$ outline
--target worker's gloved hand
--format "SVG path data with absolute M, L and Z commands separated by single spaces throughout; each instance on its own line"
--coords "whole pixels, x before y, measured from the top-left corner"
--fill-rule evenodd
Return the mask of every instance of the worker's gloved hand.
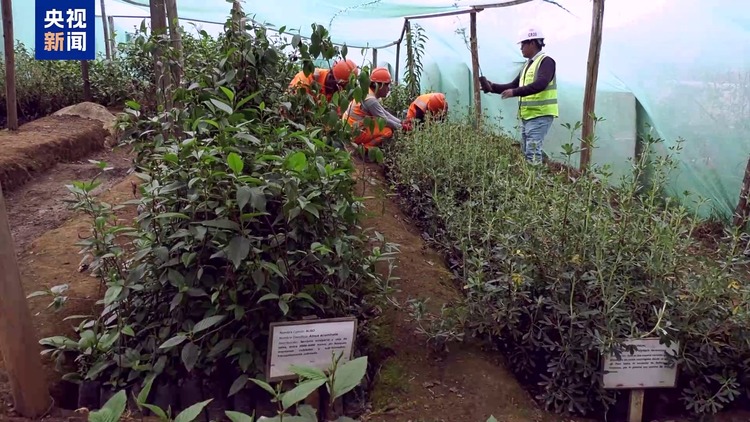
M 479 79 L 481 88 L 483 92 L 488 93 L 492 91 L 492 85 L 490 81 L 485 77 L 480 75 Z
M 412 125 L 411 121 L 407 120 L 404 120 L 402 123 L 402 130 L 405 130 L 403 131 L 408 132 L 412 130 Z

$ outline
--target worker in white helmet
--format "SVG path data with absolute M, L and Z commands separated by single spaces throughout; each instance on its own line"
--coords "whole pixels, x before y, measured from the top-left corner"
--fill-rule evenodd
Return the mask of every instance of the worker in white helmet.
M 544 35 L 535 27 L 521 32 L 518 41 L 523 55 L 528 61 L 517 77 L 511 82 L 507 84 L 496 84 L 489 81 L 483 76 L 479 78 L 483 92 L 500 94 L 504 98 L 519 97 L 519 117 L 522 123 L 522 138 L 521 147 L 527 161 L 537 164 L 542 162 L 542 152 L 543 142 L 555 118 L 559 116 L 556 77 L 556 64 L 554 60 L 543 52 L 544 42 Z

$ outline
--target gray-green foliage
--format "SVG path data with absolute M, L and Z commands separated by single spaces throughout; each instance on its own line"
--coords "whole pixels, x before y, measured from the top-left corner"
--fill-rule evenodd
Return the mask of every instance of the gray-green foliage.
M 456 323 L 474 335 L 488 340 L 507 355 L 511 366 L 549 410 L 590 413 L 612 404 L 616 393 L 602 387 L 602 355 L 611 351 L 622 352 L 622 339 L 649 336 L 680 342 L 678 389 L 669 396 L 697 414 L 713 413 L 744 398 L 750 389 L 746 368 L 750 360 L 748 298 L 750 294 L 736 238 L 715 254 L 699 247 L 691 235 L 699 222 L 673 199 L 665 198 L 661 188 L 674 164 L 672 150 L 650 162 L 650 186 L 640 184 L 647 159 L 633 164 L 633 172 L 622 179 L 618 189 L 610 188 L 607 167 L 597 167 L 589 177 L 528 166 L 509 139 L 476 130 L 467 124 L 443 123 L 417 131 L 387 152 L 390 177 L 429 236 L 448 253 L 467 297 Z M 458 330 L 433 323 L 424 333 L 438 340 Z M 573 144 L 564 145 L 564 154 L 576 154 Z M 650 140 L 645 156 L 658 145 L 658 140 Z

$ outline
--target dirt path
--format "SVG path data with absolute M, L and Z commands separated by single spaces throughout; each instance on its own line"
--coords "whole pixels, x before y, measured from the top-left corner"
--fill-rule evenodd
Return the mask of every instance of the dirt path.
M 129 149 L 119 148 L 114 150 L 107 148 L 83 160 L 70 163 L 61 163 L 7 195 L 9 221 L 15 242 L 23 286 L 26 294 L 61 284 L 68 284 L 71 289 L 67 292 L 68 302 L 59 313 L 46 308 L 50 300 L 44 297 L 31 300 L 29 304 L 37 334 L 40 338 L 55 335 L 71 335 L 76 321 L 63 321 L 64 317 L 91 313 L 94 302 L 98 299 L 99 281 L 88 274 L 79 272 L 78 267 L 81 257 L 75 244 L 76 239 L 87 234 L 90 227 L 89 219 L 85 216 L 72 214 L 64 200 L 73 198 L 65 186 L 74 181 L 87 181 L 94 177 L 98 171 L 88 160 L 105 161 L 113 168 L 100 177 L 101 185 L 94 193 L 104 200 L 119 203 L 132 198 L 131 182 L 126 178 L 132 159 Z M 0 358 L 0 421 L 21 422 L 27 419 L 16 417 L 12 411 L 12 401 L 3 362 Z M 51 415 L 43 420 L 52 422 L 68 421 L 73 412 L 53 408 Z M 45 366 L 50 385 L 58 380 L 60 376 L 49 364 Z M 54 396 L 60 397 L 65 395 L 65 391 L 53 391 Z
M 381 370 L 374 395 L 373 411 L 366 420 L 371 422 L 440 421 L 485 422 L 491 414 L 500 422 L 561 422 L 574 420 L 550 415 L 540 409 L 500 361 L 498 355 L 484 351 L 472 345 L 454 347 L 444 356 L 438 356 L 431 352 L 424 339 L 415 333 L 415 324 L 408 321 L 408 310 L 404 306 L 385 310 L 384 315 L 391 324 L 394 356 L 387 361 Z M 429 298 L 430 309 L 439 311 L 440 306 L 458 298 L 460 293 L 453 283 L 453 275 L 445 266 L 442 256 L 426 246 L 416 225 L 401 212 L 396 202 L 385 195 L 389 191 L 381 170 L 378 166 L 367 164 L 365 168 L 368 181 L 364 196 L 375 197 L 365 201 L 369 215 L 363 225 L 382 233 L 386 240 L 400 245 L 395 285 L 397 302 L 403 306 L 408 299 Z M 360 161 L 357 166 L 361 171 L 363 167 Z
M 46 232 L 61 226 L 72 214 L 64 200 L 74 198 L 65 186 L 74 181 L 90 181 L 100 170 L 87 160 L 103 161 L 113 168 L 102 175 L 99 179 L 102 183 L 94 194 L 98 194 L 109 189 L 126 176 L 132 161 L 132 155 L 129 148 L 106 149 L 93 154 L 86 159 L 68 163 L 60 163 L 39 177 L 27 183 L 22 187 L 6 195 L 11 230 L 19 256 L 27 247 L 29 242 Z

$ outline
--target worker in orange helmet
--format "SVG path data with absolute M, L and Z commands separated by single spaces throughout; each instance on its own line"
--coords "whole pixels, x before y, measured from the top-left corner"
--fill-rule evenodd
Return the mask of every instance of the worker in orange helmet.
M 446 99 L 445 94 L 441 93 L 428 93 L 419 96 L 412 102 L 407 112 L 406 119 L 410 124 L 414 124 L 415 120 L 419 123 L 423 123 L 428 112 L 435 120 L 442 120 L 446 117 L 448 110 L 448 105 Z
M 358 66 L 351 60 L 347 59 L 345 60 L 340 60 L 334 63 L 331 69 L 324 69 L 318 68 L 311 74 L 306 76 L 302 70 L 293 78 L 289 85 L 289 90 L 296 93 L 298 89 L 302 89 L 309 94 L 312 83 L 317 83 L 321 94 L 330 102 L 334 93 L 344 88 L 347 84 L 351 74 L 358 75 Z
M 360 129 L 360 134 L 354 139 L 354 143 L 365 146 L 365 150 L 378 146 L 385 140 L 393 137 L 394 130 L 406 127 L 399 119 L 383 108 L 378 99 L 386 97 L 390 91 L 391 75 L 387 68 L 377 67 L 371 72 L 369 92 L 361 103 L 353 99 L 341 118 L 350 125 Z M 382 118 L 385 122 L 385 126 L 381 130 L 376 118 Z M 368 121 L 371 121 L 374 127 L 370 128 Z

